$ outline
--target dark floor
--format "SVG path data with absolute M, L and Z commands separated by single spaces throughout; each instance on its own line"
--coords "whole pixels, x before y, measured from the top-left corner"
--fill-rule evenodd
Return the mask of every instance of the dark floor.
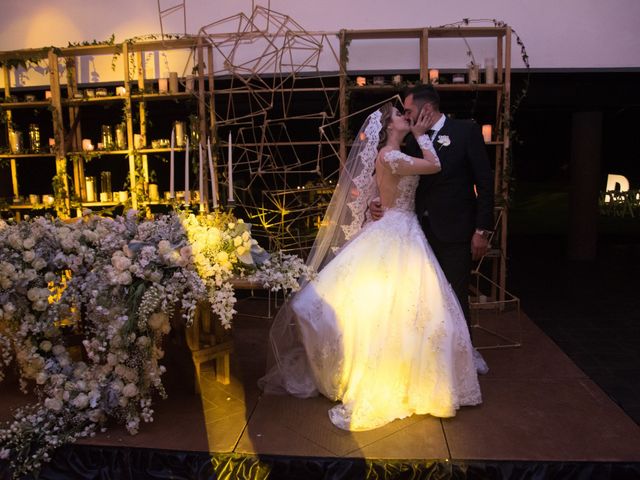
M 510 248 L 508 289 L 521 298 L 523 311 L 594 381 L 631 417 L 640 425 L 640 268 L 640 239 L 635 236 L 609 236 L 600 238 L 597 260 L 590 262 L 571 262 L 566 259 L 566 237 L 559 235 L 540 236 L 520 235 L 509 239 Z

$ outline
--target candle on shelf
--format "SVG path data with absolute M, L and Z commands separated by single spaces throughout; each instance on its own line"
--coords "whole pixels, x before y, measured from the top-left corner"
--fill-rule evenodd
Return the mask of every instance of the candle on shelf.
M 204 212 L 204 189 L 203 166 L 202 145 L 199 141 L 198 145 L 199 161 L 199 212 Z
M 158 185 L 154 183 L 150 183 L 149 186 L 149 200 L 152 202 L 159 202 L 160 199 L 159 194 L 159 189 Z
M 212 206 L 215 210 L 218 206 L 217 199 L 216 178 L 214 169 L 213 164 L 211 150 L 210 140 L 211 139 L 207 138 L 208 159 L 209 169 L 210 170 L 211 186 Z
M 159 93 L 164 94 L 168 93 L 168 79 L 166 78 L 162 78 L 158 79 L 158 87 Z
M 82 147 L 83 151 L 89 151 L 93 150 L 93 146 L 91 142 L 91 139 L 82 139 Z
M 190 202 L 189 177 L 189 140 L 188 136 L 186 141 L 185 164 L 185 180 L 184 197 L 185 203 L 187 206 Z
M 359 86 L 365 86 L 366 84 L 366 77 L 362 77 L 360 76 L 356 78 L 356 84 Z
M 172 201 L 175 197 L 174 173 L 174 154 L 175 132 L 175 128 L 173 128 L 171 132 L 170 156 L 170 198 Z
M 49 146 L 51 147 L 55 147 L 55 138 L 49 138 L 48 141 Z
M 438 84 L 439 82 L 439 70 L 437 69 L 430 69 L 429 72 L 429 82 L 433 84 Z
M 494 84 L 495 82 L 495 75 L 494 58 L 485 58 L 485 83 L 488 84 Z
M 89 202 L 95 202 L 96 200 L 95 189 L 95 179 L 92 177 L 86 177 L 85 179 L 86 197 L 86 201 Z
M 488 124 L 484 124 L 486 125 L 482 125 L 482 133 L 485 143 L 490 143 L 492 139 L 492 125 Z
M 169 72 L 169 92 L 172 93 L 178 93 L 179 90 L 178 85 L 178 76 L 177 72 Z
M 115 90 L 116 90 L 116 95 L 119 96 L 125 96 L 126 94 L 126 88 L 123 86 L 117 86 Z
M 142 141 L 142 135 L 140 134 L 134 134 L 134 148 L 137 149 L 141 149 L 143 148 Z
M 392 83 L 396 86 L 400 85 L 401 84 L 403 79 L 402 75 L 398 74 L 392 77 Z
M 184 146 L 184 142 L 185 134 L 184 135 L 185 127 L 185 123 L 182 121 L 176 121 L 174 125 L 175 125 L 176 145 L 178 147 L 182 147 Z
M 52 95 L 51 90 L 46 90 L 45 93 L 45 99 L 51 99 L 52 97 Z
M 232 163 L 232 135 L 229 131 L 228 138 L 228 202 L 234 202 L 233 191 L 233 186 Z

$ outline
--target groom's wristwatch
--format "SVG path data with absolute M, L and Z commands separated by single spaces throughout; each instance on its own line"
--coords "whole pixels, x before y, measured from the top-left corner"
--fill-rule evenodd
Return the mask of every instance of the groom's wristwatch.
M 480 229 L 476 229 L 475 232 L 477 234 L 483 237 L 484 239 L 489 240 L 493 232 L 489 230 Z

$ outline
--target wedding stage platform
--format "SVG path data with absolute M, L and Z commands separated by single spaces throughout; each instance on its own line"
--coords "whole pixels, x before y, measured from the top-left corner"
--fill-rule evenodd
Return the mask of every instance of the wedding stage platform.
M 414 416 L 369 432 L 345 432 L 331 425 L 326 412 L 333 403 L 322 397 L 302 400 L 286 396 L 261 395 L 255 383 L 264 370 L 269 320 L 250 315 L 267 315 L 266 300 L 247 299 L 242 302 L 241 313 L 234 321 L 230 384 L 218 383 L 212 363 L 202 365 L 201 395 L 195 395 L 192 358 L 183 337 L 175 333 L 168 338 L 165 381 L 169 399 L 157 399 L 153 423 L 144 425 L 135 437 L 116 425 L 95 437 L 60 449 L 52 462 L 43 469 L 41 478 L 106 478 L 130 479 L 153 478 L 293 478 L 297 479 L 334 478 L 566 478 L 613 479 L 640 478 L 640 428 L 545 335 L 524 313 L 518 319 L 483 312 L 482 326 L 500 331 L 521 328 L 522 348 L 482 350 L 491 371 L 480 378 L 484 399 L 482 406 L 461 409 L 455 418 L 439 419 L 428 416 Z M 8 378 L 0 387 L 0 421 L 10 420 L 12 409 L 30 400 L 17 391 L 16 380 Z M 473 341 L 479 346 L 494 344 L 495 338 L 476 328 Z M 2 477 L 8 477 L 5 464 L 1 466 Z

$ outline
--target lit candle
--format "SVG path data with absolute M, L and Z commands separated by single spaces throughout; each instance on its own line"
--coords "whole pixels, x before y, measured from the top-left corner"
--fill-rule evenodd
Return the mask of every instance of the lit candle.
M 198 143 L 199 157 L 199 212 L 204 212 L 204 188 L 203 169 L 203 165 L 202 146 L 201 142 Z
M 96 201 L 95 190 L 95 181 L 93 177 L 86 177 L 85 179 L 86 201 L 89 202 L 94 202 Z
M 166 78 L 160 78 L 158 81 L 158 87 L 159 93 L 164 94 L 168 93 L 168 79 Z
M 234 202 L 233 191 L 233 187 L 232 164 L 232 136 L 230 131 L 228 137 L 228 202 Z
M 217 199 L 216 178 L 214 169 L 213 164 L 211 150 L 210 140 L 208 137 L 207 139 L 208 157 L 208 161 L 210 173 L 211 185 L 212 205 L 215 210 L 218 206 Z
M 46 90 L 45 93 L 45 99 L 51 99 L 52 97 L 52 95 L 51 90 Z
M 83 139 L 82 142 L 82 148 L 84 151 L 88 151 L 93 150 L 93 145 L 92 147 L 91 139 Z
M 485 143 L 487 143 L 491 142 L 492 138 L 492 125 L 488 124 L 484 124 L 486 125 L 482 125 L 482 133 Z
M 187 206 L 190 202 L 189 179 L 189 138 L 187 137 L 186 143 L 185 166 L 185 186 L 184 193 L 185 203 Z
M 117 86 L 116 89 L 116 95 L 121 96 L 125 96 L 126 94 L 126 88 L 123 86 Z
M 366 84 L 366 77 L 357 77 L 356 80 L 356 84 L 359 86 L 365 86 Z
M 439 70 L 437 69 L 430 69 L 429 72 L 429 79 L 430 83 L 434 84 L 438 84 L 439 82 Z
M 170 165 L 170 198 L 172 201 L 175 197 L 174 172 L 174 154 L 175 132 L 175 128 L 172 128 L 171 134 Z

